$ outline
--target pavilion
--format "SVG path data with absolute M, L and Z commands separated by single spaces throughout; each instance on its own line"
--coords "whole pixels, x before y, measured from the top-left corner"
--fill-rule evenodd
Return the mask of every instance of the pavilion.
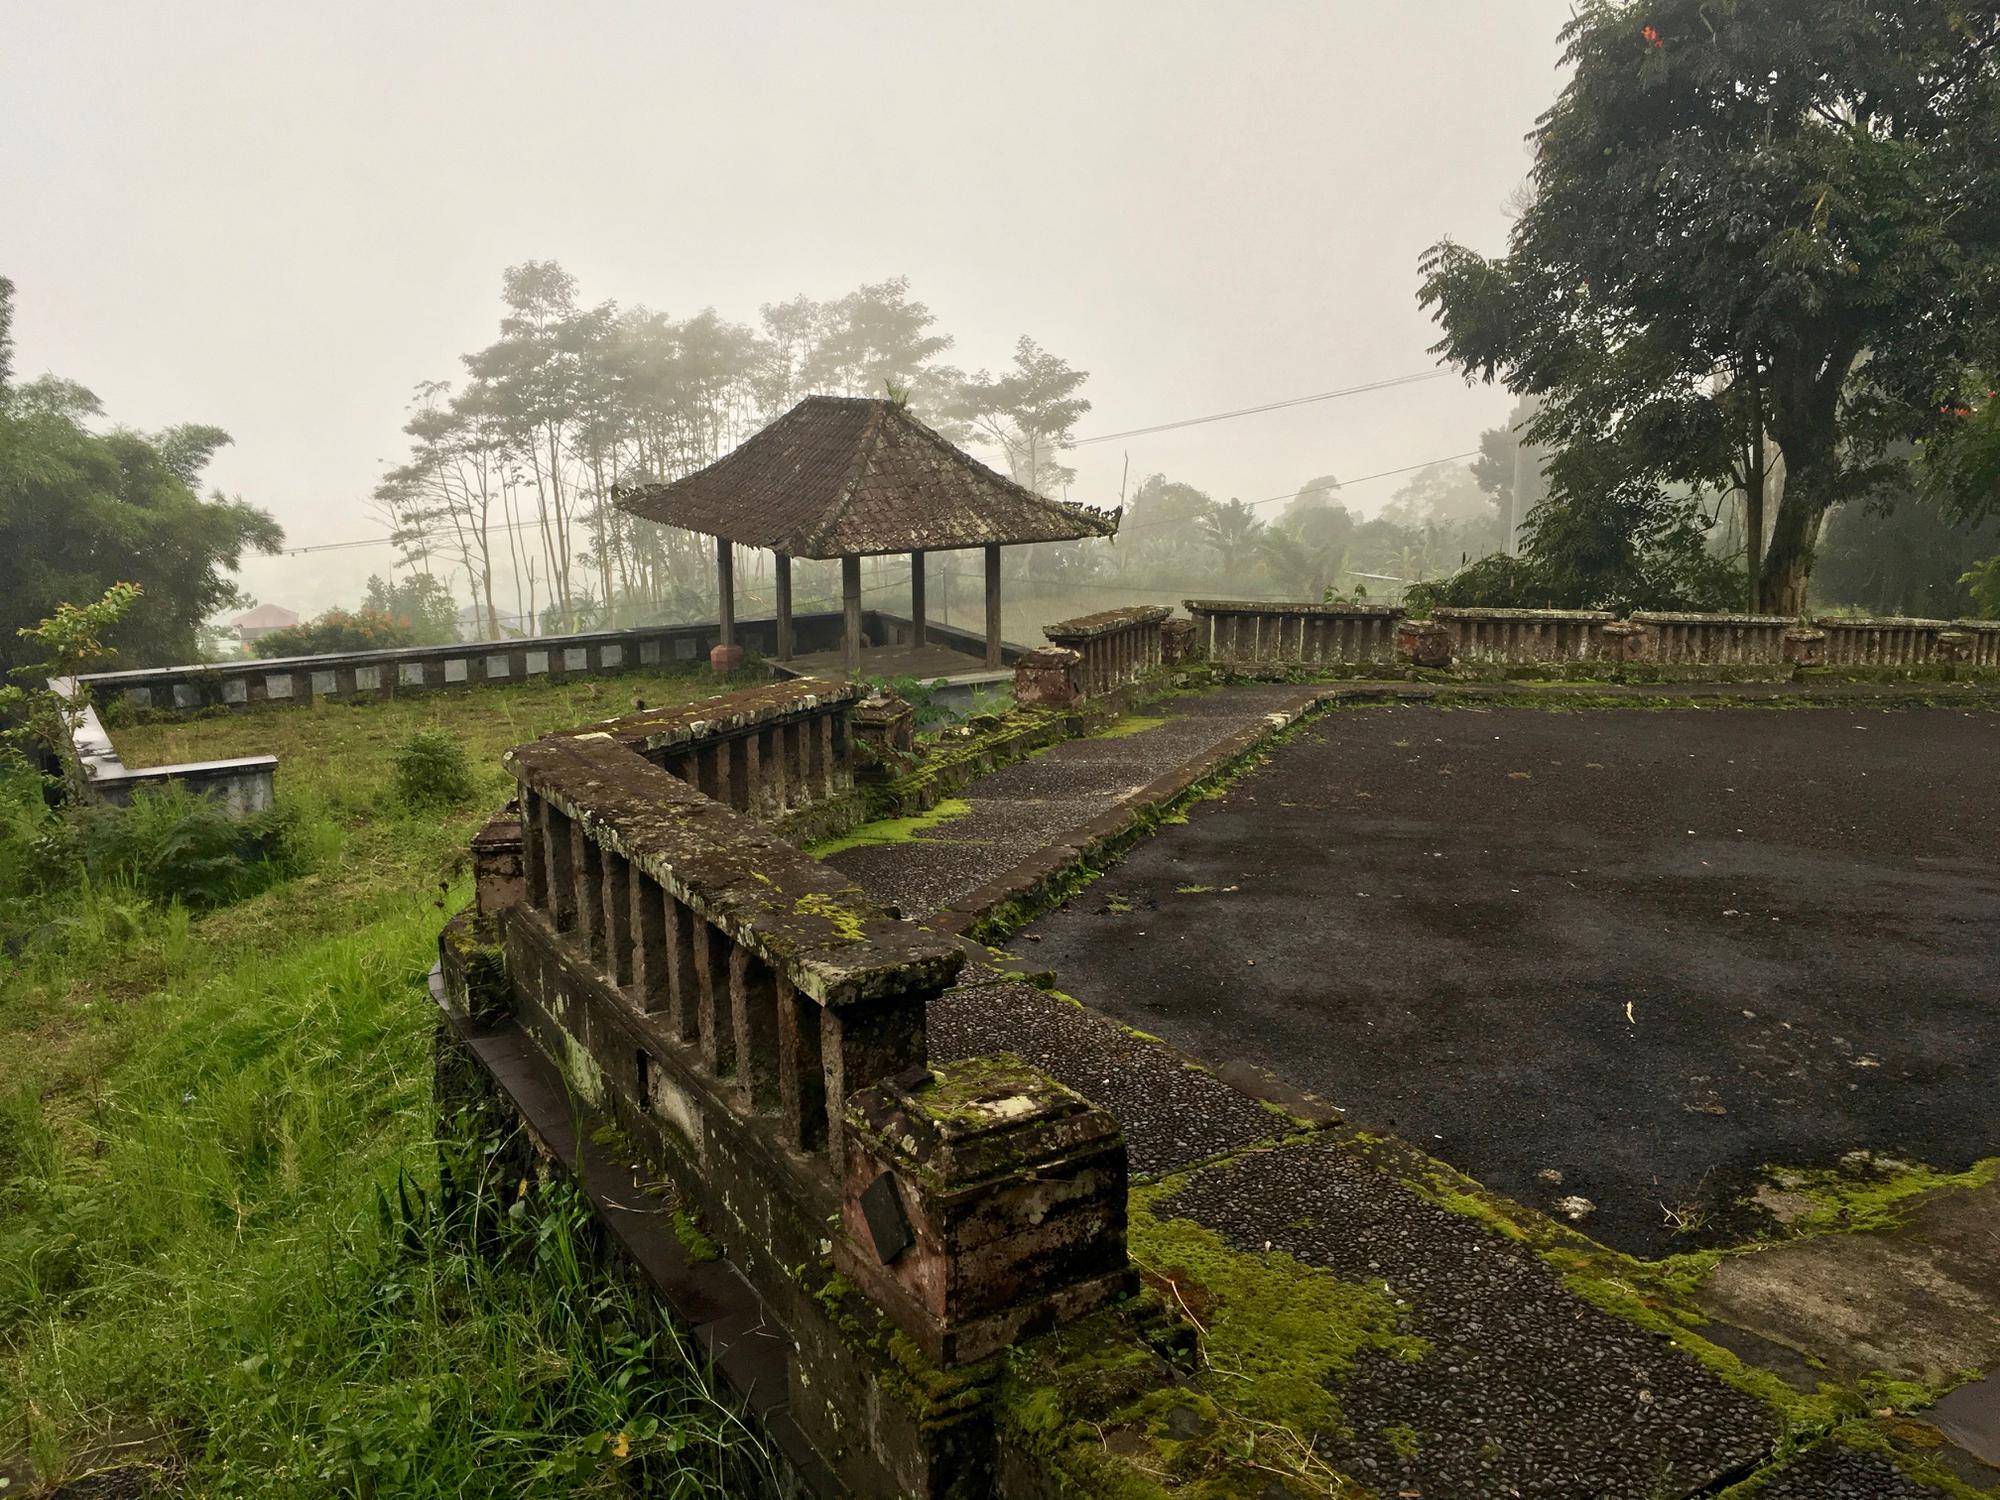
M 925 554 L 980 547 L 985 553 L 985 665 L 997 668 L 1001 662 L 1001 546 L 1115 536 L 1121 515 L 1040 496 L 954 446 L 891 399 L 815 396 L 806 398 L 722 459 L 681 479 L 620 488 L 615 503 L 635 516 L 716 537 L 721 643 L 735 645 L 734 547 L 769 548 L 775 555 L 777 654 L 781 661 L 793 657 L 791 559 L 841 559 L 844 621 L 842 663 L 849 675 L 860 671 L 862 556 L 909 553 L 913 644 L 926 645 Z

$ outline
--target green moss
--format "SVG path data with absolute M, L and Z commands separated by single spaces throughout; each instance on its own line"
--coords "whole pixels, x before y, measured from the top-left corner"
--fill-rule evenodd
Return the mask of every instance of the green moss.
M 1416 1457 L 1420 1449 L 1419 1436 L 1415 1429 L 1405 1424 L 1398 1423 L 1385 1426 L 1379 1432 L 1386 1446 L 1401 1459 L 1407 1461 Z
M 1129 914 L 1133 909 L 1130 899 L 1122 894 L 1113 894 L 1106 897 L 1104 905 L 1104 912 L 1111 914 Z
M 843 835 L 811 846 L 807 852 L 817 858 L 825 858 L 852 848 L 905 843 L 923 833 L 971 812 L 971 805 L 962 799 L 945 797 L 927 811 L 910 816 L 882 819 L 862 825 Z
M 1153 717 L 1135 714 L 1121 717 L 1110 724 L 1093 732 L 1089 737 L 1095 739 L 1117 739 L 1154 731 L 1167 722 L 1165 717 Z
M 1849 1383 L 1826 1380 L 1806 1392 L 1702 1336 L 1708 1320 L 1695 1299 L 1702 1284 L 1724 1258 L 1750 1248 L 1706 1250 L 1646 1261 L 1617 1252 L 1527 1207 L 1495 1193 L 1401 1141 L 1355 1132 L 1346 1141 L 1372 1163 L 1443 1207 L 1477 1220 L 1497 1233 L 1526 1246 L 1561 1276 L 1567 1289 L 1602 1310 L 1658 1334 L 1723 1381 L 1762 1400 L 1783 1418 L 1788 1443 L 1808 1440 L 1876 1410 L 1915 1410 L 1931 1403 L 1956 1380 L 1934 1388 L 1868 1373 Z M 1887 1207 L 1934 1187 L 1976 1185 L 1971 1179 L 1992 1180 L 1990 1161 L 1961 1174 L 1935 1174 L 1921 1168 L 1875 1185 L 1888 1192 Z
M 1180 1176 L 1132 1193 L 1128 1238 L 1133 1260 L 1197 1328 L 1215 1399 L 1244 1418 L 1285 1428 L 1303 1437 L 1340 1428 L 1340 1411 L 1330 1383 L 1360 1353 L 1373 1350 L 1407 1361 L 1421 1358 L 1427 1347 L 1422 1340 L 1400 1333 L 1397 1303 L 1382 1283 L 1352 1284 L 1280 1252 L 1256 1254 L 1233 1249 L 1211 1230 L 1184 1219 L 1161 1216 L 1160 1210 L 1187 1180 Z
M 1778 1190 L 1805 1198 L 1815 1206 L 1787 1223 L 1791 1236 L 1878 1231 L 1896 1228 L 1919 1198 L 1941 1191 L 1973 1189 L 1987 1186 L 2000 1177 L 2000 1157 L 1983 1159 L 1961 1173 L 1943 1173 L 1923 1164 L 1888 1163 L 1876 1158 L 1858 1159 L 1834 1169 L 1769 1169 L 1766 1175 Z
M 862 941 L 866 935 L 863 919 L 857 911 L 829 895 L 815 893 L 795 898 L 793 909 L 797 915 L 817 917 L 828 922 L 842 939 L 854 942 Z
M 672 1216 L 673 1232 L 692 1263 L 705 1263 L 722 1259 L 722 1250 L 718 1243 L 704 1231 L 696 1215 L 685 1209 L 677 1209 Z
M 1175 886 L 1175 893 L 1185 895 L 1211 893 L 1217 890 L 1215 886 L 1197 883 Z

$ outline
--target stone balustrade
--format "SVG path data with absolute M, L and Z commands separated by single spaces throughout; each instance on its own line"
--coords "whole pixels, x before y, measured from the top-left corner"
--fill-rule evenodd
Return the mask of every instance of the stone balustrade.
M 1595 660 L 1601 655 L 1600 628 L 1617 620 L 1613 612 L 1492 608 L 1439 608 L 1432 613 L 1432 620 L 1448 629 L 1453 658 L 1488 663 L 1538 663 Z
M 1817 627 L 1826 634 L 1825 662 L 1835 666 L 1917 666 L 1950 661 L 1983 666 L 2000 666 L 2000 622 L 1958 621 L 1912 618 L 1833 618 L 1817 620 Z
M 1401 607 L 1241 601 L 1185 600 L 1185 605 L 1195 623 L 1195 649 L 1212 661 L 1223 665 L 1278 663 L 1326 665 L 1394 662 L 1396 626 L 1406 613 Z
M 561 732 L 571 739 L 609 739 L 733 810 L 767 821 L 846 795 L 855 785 L 849 716 L 865 691 L 856 684 L 800 677 L 692 704 L 633 713 Z
M 878 1461 L 905 1478 L 897 1492 L 944 1493 L 964 1430 L 933 1437 L 922 1410 L 900 1412 L 883 1390 L 909 1390 L 908 1372 L 884 1374 L 880 1342 L 802 1282 L 801 1267 L 838 1271 L 875 1312 L 938 1368 L 983 1361 L 1024 1335 L 1080 1315 L 1131 1289 L 1124 1244 L 1127 1159 L 1116 1119 L 1012 1058 L 929 1064 L 925 1013 L 966 961 L 956 940 L 893 916 L 755 817 L 834 784 L 835 738 L 855 695 L 845 684 L 798 682 L 751 690 L 687 710 L 638 714 L 552 735 L 507 753 L 517 798 L 472 841 L 476 909 L 456 919 L 441 945 L 443 991 L 472 1027 L 521 1029 L 582 1099 L 660 1161 L 783 1326 L 816 1354 L 789 1394 L 793 1415 L 837 1465 L 857 1443 L 853 1412 L 869 1407 L 855 1473 Z
M 1438 608 L 1427 619 L 1406 621 L 1400 608 L 1369 610 L 1302 604 L 1190 601 L 1197 651 L 1224 667 L 1281 668 L 1296 665 L 1355 666 L 1397 662 L 1438 670 L 1457 662 L 1494 666 L 1536 666 L 1566 663 L 1645 663 L 1667 668 L 1706 669 L 1828 667 L 1900 669 L 1930 666 L 2000 669 L 2000 622 L 1903 619 L 1801 618 L 1791 616 L 1637 611 L 1622 619 L 1610 611 Z
M 1125 685 L 1163 664 L 1162 624 L 1173 614 L 1167 606 L 1137 606 L 1106 611 L 1046 626 L 1043 632 L 1052 647 L 1077 653 L 1081 660 L 1075 672 L 1080 697 L 1096 697 Z
M 1636 659 L 1667 664 L 1732 665 L 1786 663 L 1785 634 L 1801 625 L 1799 619 L 1785 616 L 1667 612 L 1633 612 L 1628 623 L 1644 628 L 1636 650 Z
M 924 1065 L 924 1009 L 961 968 L 964 954 L 950 940 L 857 906 L 847 880 L 748 819 L 607 737 L 558 735 L 507 753 L 519 788 L 526 898 L 509 927 L 511 972 L 524 976 L 558 953 L 567 969 L 615 991 L 632 1029 L 699 1076 L 737 1117 L 766 1117 L 788 1149 L 839 1163 L 842 1114 L 850 1093 Z M 667 1076 L 648 1069 L 641 1047 L 631 1096 L 663 1108 L 670 1118 L 691 1115 L 689 1105 L 658 1098 Z M 518 964 L 511 944 L 517 934 L 526 939 Z

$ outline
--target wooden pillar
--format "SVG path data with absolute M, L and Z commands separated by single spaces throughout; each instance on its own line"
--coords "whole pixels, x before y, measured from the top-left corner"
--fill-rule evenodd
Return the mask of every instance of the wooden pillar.
M 860 645 L 862 625 L 861 592 L 861 559 L 854 554 L 841 558 L 844 626 L 843 641 L 843 666 L 849 673 L 858 675 L 860 664 Z
M 729 646 L 736 644 L 734 590 L 733 545 L 729 539 L 718 538 L 716 543 L 720 645 Z
M 1001 643 L 1001 554 L 999 545 L 988 545 L 984 550 L 985 555 L 986 667 L 997 668 L 1002 664 Z
M 777 660 L 789 660 L 795 652 L 792 621 L 792 585 L 791 556 L 779 551 L 775 556 L 774 582 L 775 586 L 776 632 Z
M 921 550 L 914 550 L 910 555 L 912 642 L 913 648 L 921 648 L 927 644 L 925 555 Z

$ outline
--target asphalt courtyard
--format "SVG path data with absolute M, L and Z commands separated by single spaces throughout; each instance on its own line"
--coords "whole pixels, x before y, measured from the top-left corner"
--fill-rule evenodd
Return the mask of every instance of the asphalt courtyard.
M 1742 1237 L 1760 1212 L 1747 1198 L 1767 1168 L 1829 1166 L 1856 1148 L 1957 1171 L 2000 1148 L 2000 714 L 1946 709 L 1488 710 L 1391 707 L 1335 711 L 1288 739 L 1225 796 L 1199 805 L 1015 941 L 1069 993 L 1210 1063 L 1248 1061 L 1343 1108 L 1352 1122 L 1393 1131 L 1504 1193 L 1564 1215 L 1604 1242 L 1643 1255 Z

